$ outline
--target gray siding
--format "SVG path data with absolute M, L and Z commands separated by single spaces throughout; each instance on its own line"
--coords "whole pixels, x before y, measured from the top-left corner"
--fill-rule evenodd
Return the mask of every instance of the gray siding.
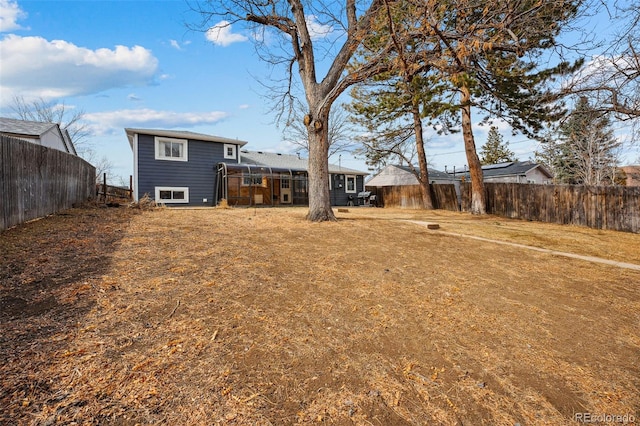
M 345 175 L 332 174 L 331 177 L 331 183 L 330 197 L 332 206 L 348 206 L 349 196 L 352 196 L 354 205 L 358 205 L 358 199 L 357 197 L 358 193 L 364 191 L 364 176 L 360 175 L 356 175 L 356 193 L 346 193 L 346 179 Z M 342 184 L 342 188 L 338 188 L 340 184 Z M 342 180 L 339 179 L 342 175 Z
M 213 206 L 215 202 L 214 197 L 214 192 L 216 184 L 216 165 L 220 162 L 237 162 L 237 160 L 224 159 L 223 143 L 188 140 L 188 161 L 155 160 L 155 139 L 153 135 L 138 134 L 138 184 L 137 193 L 139 198 L 147 194 L 155 200 L 155 187 L 189 187 L 189 204 L 169 204 L 179 206 Z M 205 197 L 207 202 L 202 202 Z

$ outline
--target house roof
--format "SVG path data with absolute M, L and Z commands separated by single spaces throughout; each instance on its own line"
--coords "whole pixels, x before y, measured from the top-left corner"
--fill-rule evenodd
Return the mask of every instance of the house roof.
M 549 171 L 540 164 L 528 161 L 522 162 L 516 161 L 514 162 L 502 163 L 484 166 L 482 167 L 484 175 L 488 177 L 494 176 L 515 175 L 523 175 L 537 168 L 538 168 L 549 177 L 553 177 Z
M 532 171 L 538 169 L 550 179 L 553 175 L 541 164 L 529 161 L 519 162 L 521 161 L 515 161 L 513 162 L 509 162 L 487 165 L 482 166 L 483 176 L 486 178 L 508 176 L 523 176 Z M 468 170 L 464 172 L 456 172 L 456 177 L 462 175 L 470 176 Z M 452 172 L 448 173 L 452 175 Z
M 59 126 L 57 124 L 53 123 L 29 121 L 22 120 L 2 117 L 0 117 L 0 133 L 18 136 L 39 137 L 50 130 L 51 128 Z
M 418 185 L 419 182 L 409 166 L 392 165 L 388 165 L 381 171 L 367 182 L 366 186 L 378 187 L 391 186 Z M 428 169 L 429 181 L 444 181 L 453 182 L 453 178 L 449 174 L 433 169 Z
M 308 171 L 308 159 L 304 158 L 300 158 L 296 155 L 256 151 L 241 150 L 240 165 L 258 166 L 267 167 L 274 169 L 298 171 Z M 368 175 L 368 173 L 352 169 L 339 166 L 340 165 L 329 164 L 329 173 L 336 174 Z
M 143 134 L 175 138 L 186 139 L 233 144 L 243 146 L 248 142 L 235 139 L 226 138 L 218 136 L 199 133 L 183 130 L 150 129 L 130 128 L 125 128 L 126 133 L 131 147 L 133 148 L 133 140 L 135 134 Z

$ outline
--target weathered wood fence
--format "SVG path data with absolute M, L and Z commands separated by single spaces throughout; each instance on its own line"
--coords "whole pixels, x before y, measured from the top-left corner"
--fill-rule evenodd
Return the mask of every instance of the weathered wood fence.
M 485 183 L 487 198 L 487 213 L 505 217 L 553 223 L 579 225 L 599 229 L 606 229 L 638 233 L 640 229 L 640 187 L 607 186 L 595 187 L 572 185 L 546 185 L 499 183 Z M 462 211 L 469 211 L 471 194 L 469 182 L 461 184 Z
M 95 167 L 79 157 L 58 150 L 45 147 L 26 141 L 0 135 L 0 230 L 6 229 L 20 223 L 72 207 L 73 203 L 82 203 L 95 196 Z
M 409 185 L 405 186 L 395 186 L 370 188 L 373 194 L 376 194 L 378 198 L 378 204 L 387 207 L 395 207 L 413 209 L 418 209 L 422 207 L 422 198 L 419 185 Z M 456 195 L 455 186 L 452 184 L 430 184 L 432 200 L 434 208 L 455 211 L 459 211 L 458 199 Z

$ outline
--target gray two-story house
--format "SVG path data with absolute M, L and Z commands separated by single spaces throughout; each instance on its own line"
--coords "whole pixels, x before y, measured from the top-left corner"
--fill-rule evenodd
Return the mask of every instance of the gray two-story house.
M 224 199 L 230 205 L 247 206 L 308 205 L 308 161 L 295 155 L 250 151 L 243 149 L 248 142 L 186 131 L 126 128 L 126 132 L 134 157 L 134 197 L 136 201 L 146 195 L 157 202 L 172 206 L 214 206 Z M 338 206 L 358 203 L 358 193 L 364 191 L 364 179 L 367 173 L 334 165 L 329 165 L 329 185 L 332 204 Z

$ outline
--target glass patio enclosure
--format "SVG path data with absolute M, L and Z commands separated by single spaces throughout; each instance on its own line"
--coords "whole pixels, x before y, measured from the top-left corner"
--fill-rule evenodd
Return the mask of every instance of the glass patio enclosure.
M 285 169 L 256 165 L 219 163 L 217 167 L 216 204 L 225 199 L 230 206 L 249 206 L 308 205 L 308 177 L 306 170 Z

